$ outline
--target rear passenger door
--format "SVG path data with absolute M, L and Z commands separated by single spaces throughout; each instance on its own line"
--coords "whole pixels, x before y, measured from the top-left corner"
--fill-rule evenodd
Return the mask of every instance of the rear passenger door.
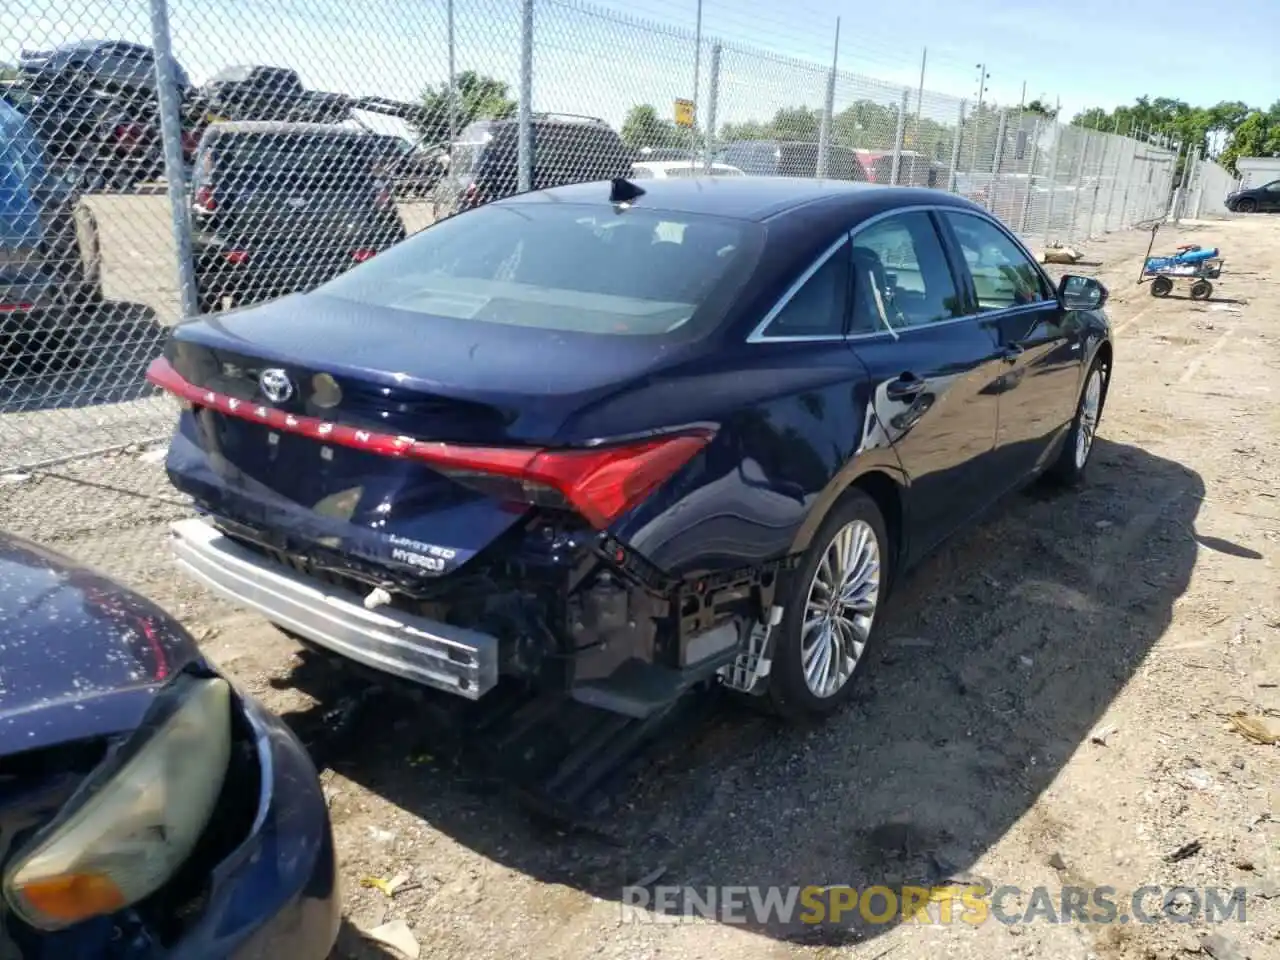
M 999 427 L 996 447 L 1001 472 L 1016 484 L 1042 467 L 1053 439 L 1073 416 L 1081 370 L 1083 328 L 1075 313 L 1064 311 L 1048 278 L 1012 234 L 992 218 L 970 211 L 948 210 L 941 213 L 964 262 L 965 279 L 981 315 L 997 334 L 1003 365 L 999 378 Z
M 992 329 L 975 314 L 955 262 L 947 255 L 935 215 L 927 209 L 893 211 L 864 223 L 851 233 L 852 310 L 848 345 L 867 367 L 874 386 L 876 416 L 910 480 L 906 506 L 909 557 L 915 558 L 926 552 L 993 501 L 1004 490 L 993 461 L 997 427 L 997 395 L 992 388 L 1003 372 L 1003 359 Z

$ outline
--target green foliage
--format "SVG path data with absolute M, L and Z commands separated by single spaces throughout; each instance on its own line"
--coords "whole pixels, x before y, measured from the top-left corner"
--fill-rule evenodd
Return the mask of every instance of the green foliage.
M 1034 99 L 1024 107 L 1024 113 L 1037 114 L 1048 119 L 1056 119 L 1058 112 L 1058 108 L 1052 108 L 1039 99 Z
M 1265 110 L 1253 108 L 1241 101 L 1224 101 L 1210 107 L 1194 107 L 1183 101 L 1165 97 L 1142 96 L 1131 105 L 1120 106 L 1111 111 L 1095 107 L 1077 114 L 1072 120 L 1072 124 L 1092 129 L 1126 133 L 1138 128 L 1199 149 L 1202 156 L 1214 156 L 1225 167 L 1234 171 L 1236 158 L 1244 156 L 1280 156 L 1280 101 Z
M 454 100 L 454 132 L 459 133 L 471 122 L 482 119 L 501 119 L 514 116 L 518 104 L 510 97 L 508 84 L 467 69 L 457 75 Z M 438 89 L 430 87 L 423 92 L 421 99 L 425 116 L 413 125 L 422 140 L 428 144 L 448 141 L 450 130 L 448 85 L 444 84 Z
M 898 123 L 898 109 L 868 100 L 859 100 L 833 115 L 830 134 L 832 143 L 856 149 L 892 150 Z M 771 140 L 817 142 L 820 136 L 821 114 L 820 110 L 797 106 L 778 109 L 771 120 L 723 124 L 716 138 L 722 142 L 738 140 Z M 917 151 L 935 159 L 948 159 L 955 126 L 941 124 L 927 117 L 917 118 L 909 109 L 903 132 L 905 149 Z
M 624 121 L 620 134 L 626 144 L 636 150 L 648 147 L 691 148 L 698 138 L 697 132 L 688 128 L 677 126 L 673 120 L 662 119 L 654 105 L 646 104 L 633 106 Z

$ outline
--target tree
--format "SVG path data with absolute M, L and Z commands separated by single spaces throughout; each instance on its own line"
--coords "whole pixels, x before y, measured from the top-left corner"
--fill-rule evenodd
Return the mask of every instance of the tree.
M 1236 173 L 1236 161 L 1241 157 L 1280 157 L 1280 101 L 1276 101 L 1267 111 L 1257 110 L 1250 111 L 1235 128 L 1219 159 L 1222 165 Z
M 699 136 L 695 130 L 678 126 L 672 121 L 665 120 L 660 117 L 656 108 L 649 104 L 639 104 L 630 109 L 624 121 L 621 131 L 621 136 L 625 143 L 632 148 L 638 150 L 648 147 L 691 148 Z
M 510 98 L 508 84 L 468 69 L 456 76 L 454 95 L 454 133 L 460 132 L 469 123 L 481 119 L 501 119 L 514 116 L 518 104 Z M 429 143 L 445 142 L 450 136 L 449 109 L 450 98 L 448 84 L 442 84 L 439 89 L 428 87 L 421 96 L 424 115 L 412 125 L 423 140 Z
M 1056 119 L 1058 112 L 1056 107 L 1052 108 L 1039 99 L 1034 99 L 1023 108 L 1025 113 L 1037 114 L 1048 119 Z

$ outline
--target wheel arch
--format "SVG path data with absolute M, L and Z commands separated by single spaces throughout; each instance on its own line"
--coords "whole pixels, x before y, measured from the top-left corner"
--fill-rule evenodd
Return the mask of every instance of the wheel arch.
M 876 504 L 884 519 L 892 553 L 891 570 L 895 571 L 906 551 L 906 500 L 907 478 L 891 448 L 885 448 L 859 458 L 834 478 L 809 511 L 793 542 L 791 552 L 793 556 L 805 552 L 825 520 L 851 492 L 858 491 L 870 497 Z

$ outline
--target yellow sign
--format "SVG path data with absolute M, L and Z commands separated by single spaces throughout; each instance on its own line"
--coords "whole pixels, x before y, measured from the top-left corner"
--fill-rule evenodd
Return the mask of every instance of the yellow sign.
M 689 127 L 691 128 L 695 126 L 695 105 L 694 101 L 685 99 L 676 99 L 674 102 L 674 110 L 675 122 L 678 126 Z

